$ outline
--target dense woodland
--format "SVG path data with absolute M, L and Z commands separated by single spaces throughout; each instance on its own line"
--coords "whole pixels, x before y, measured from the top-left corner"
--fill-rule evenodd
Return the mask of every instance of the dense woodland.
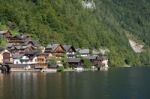
M 0 30 L 8 29 L 12 31 L 14 35 L 18 33 L 27 33 L 31 34 L 34 39 L 38 39 L 41 43 L 41 44 L 45 45 L 51 42 L 55 42 L 71 44 L 77 47 L 82 47 L 97 48 L 95 49 L 102 48 L 107 48 L 111 51 L 108 54 L 109 61 L 111 66 L 122 66 L 126 65 L 139 66 L 146 65 L 150 64 L 150 53 L 149 49 L 150 45 L 150 14 L 150 0 L 94 0 L 96 5 L 96 9 L 85 9 L 82 5 L 81 0 L 0 0 Z M 145 45 L 145 50 L 143 53 L 139 54 L 134 53 L 130 46 L 128 42 L 127 33 L 134 35 L 138 39 L 142 41 Z M 1 40 L 0 44 L 4 45 L 5 41 Z

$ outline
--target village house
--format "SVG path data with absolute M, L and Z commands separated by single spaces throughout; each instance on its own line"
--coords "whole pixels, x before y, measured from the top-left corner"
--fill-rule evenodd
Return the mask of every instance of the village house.
M 83 67 L 84 63 L 83 59 L 79 58 L 68 58 L 68 60 L 67 60 L 69 65 L 73 68 L 82 67 Z
M 30 66 L 32 68 L 37 69 L 41 69 L 49 67 L 48 66 L 46 62 L 46 55 L 45 54 L 41 54 L 37 51 L 34 51 L 27 53 L 20 55 L 22 54 L 16 55 L 13 56 L 14 60 L 14 64 L 18 64 L 16 65 L 20 66 L 18 65 L 23 66 L 21 65 L 26 66 Z
M 79 55 L 77 56 L 86 57 L 89 55 L 90 55 L 90 50 L 88 49 L 79 49 L 81 48 L 75 50 L 77 51 Z
M 3 64 L 8 64 L 13 63 L 13 60 L 11 52 L 6 49 L 2 48 L 0 48 L 0 63 Z
M 10 40 L 8 39 L 12 37 L 12 36 L 11 32 L 8 30 L 6 31 L 0 31 L 0 38 L 5 38 L 3 39 Z
M 10 43 L 14 45 L 26 44 L 25 43 L 26 41 L 30 41 L 31 39 L 31 37 L 27 34 L 20 34 L 12 37 L 10 37 L 9 42 Z
M 24 63 L 23 64 L 36 65 L 37 63 L 37 55 L 40 53 L 36 50 L 32 51 L 24 54 L 24 56 L 22 58 Z
M 96 64 L 98 55 L 90 55 L 86 57 L 85 58 L 89 59 L 93 66 L 97 65 Z
M 20 35 L 16 35 L 16 36 L 10 38 L 8 42 L 14 45 L 24 44 L 23 43 L 25 42 L 25 38 L 24 40 Z
M 54 57 L 58 58 L 62 58 L 65 54 L 65 50 L 64 47 L 60 44 L 52 44 L 48 45 L 45 49 L 44 53 L 47 54 L 48 54 L 48 58 Z
M 97 67 L 108 68 L 108 60 L 106 56 L 104 55 L 99 54 L 96 59 L 95 63 Z
M 36 48 L 38 48 L 40 46 L 38 42 L 34 40 L 26 40 L 24 43 L 25 45 L 32 46 Z
M 14 54 L 13 57 L 13 64 L 22 64 L 22 58 L 23 54 Z
M 63 45 L 63 47 L 65 50 L 65 52 L 67 56 L 67 58 L 75 58 L 76 56 L 76 49 L 71 45 Z
M 65 55 L 65 51 L 66 52 L 64 48 L 61 44 L 49 44 L 45 49 L 44 53 L 48 56 L 48 60 L 52 59 L 53 58 L 54 60 L 54 57 L 56 61 L 56 65 L 59 66 L 63 66 L 62 59 Z
M 7 45 L 8 50 L 13 54 L 24 54 L 28 52 L 30 52 L 35 50 L 37 49 L 33 46 L 24 44 L 16 45 L 11 44 Z
M 37 59 L 36 54 L 35 52 L 30 52 L 32 53 L 28 53 L 20 55 L 19 56 L 15 55 L 14 55 L 13 59 L 14 57 L 14 64 L 22 64 L 31 65 L 35 65 L 37 63 Z
M 47 58 L 46 54 L 42 53 L 37 55 L 36 63 L 37 63 L 35 67 L 36 68 L 41 69 L 48 68 L 47 59 Z

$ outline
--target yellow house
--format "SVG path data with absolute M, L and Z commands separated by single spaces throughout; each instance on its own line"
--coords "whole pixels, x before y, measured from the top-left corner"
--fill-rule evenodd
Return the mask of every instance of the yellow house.
M 11 52 L 6 49 L 2 48 L 0 48 L 0 62 L 1 64 L 6 63 L 6 64 L 11 63 L 13 63 L 13 60 Z

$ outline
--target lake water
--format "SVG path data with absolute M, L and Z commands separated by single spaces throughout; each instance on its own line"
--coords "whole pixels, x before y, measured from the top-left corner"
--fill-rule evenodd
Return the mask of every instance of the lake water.
M 0 99 L 150 99 L 150 68 L 113 68 L 106 72 L 77 72 L 55 73 L 51 73 L 25 72 L 18 72 L 5 75 L 0 74 Z

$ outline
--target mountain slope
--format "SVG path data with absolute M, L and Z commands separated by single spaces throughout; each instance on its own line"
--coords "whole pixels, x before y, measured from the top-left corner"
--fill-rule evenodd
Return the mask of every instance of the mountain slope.
M 137 36 L 141 41 L 145 43 L 146 47 L 149 48 L 150 44 L 149 38 L 150 36 L 150 28 L 149 30 L 150 22 L 150 17 L 149 19 L 150 12 L 148 11 L 150 8 L 150 2 L 147 0 L 129 0 L 123 1 L 125 0 L 94 0 L 96 9 L 87 9 L 82 6 L 82 0 L 4 0 L 0 0 L 0 20 L 1 24 L 0 28 L 3 29 L 2 25 L 7 25 L 7 27 L 13 31 L 16 31 L 26 33 L 30 33 L 35 39 L 39 39 L 42 44 L 45 45 L 53 41 L 64 43 L 72 44 L 77 47 L 86 47 L 95 48 L 106 47 L 111 51 L 108 55 L 110 62 L 112 66 L 132 65 L 149 64 L 150 55 L 148 50 L 140 54 L 134 53 L 130 46 L 127 38 L 126 33 L 130 33 Z

